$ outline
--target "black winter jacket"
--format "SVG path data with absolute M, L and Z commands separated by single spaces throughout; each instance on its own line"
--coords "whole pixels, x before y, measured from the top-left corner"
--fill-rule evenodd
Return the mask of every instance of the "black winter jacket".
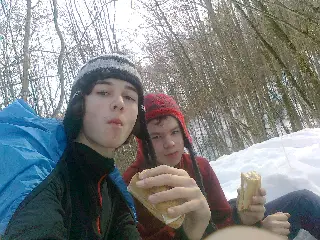
M 8 225 L 3 239 L 24 240 L 48 239 L 53 240 L 103 240 L 140 239 L 135 223 L 133 219 L 133 214 L 119 190 L 109 178 L 108 173 L 112 172 L 114 168 L 114 163 L 113 159 L 108 159 L 102 156 L 90 148 L 80 143 L 74 143 L 65 153 L 52 173 L 26 197 L 14 214 Z

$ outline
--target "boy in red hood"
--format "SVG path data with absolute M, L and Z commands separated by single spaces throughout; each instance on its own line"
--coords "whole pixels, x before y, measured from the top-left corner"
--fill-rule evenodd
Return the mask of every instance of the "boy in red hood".
M 197 185 L 205 197 L 210 208 L 211 214 L 211 221 L 203 235 L 196 239 L 198 239 L 211 233 L 218 229 L 226 227 L 234 224 L 255 225 L 260 223 L 264 216 L 265 209 L 264 207 L 266 194 L 264 189 L 260 189 L 258 196 L 254 196 L 252 204 L 249 210 L 244 212 L 238 212 L 236 208 L 232 209 L 226 199 L 216 175 L 208 162 L 205 158 L 195 156 L 192 145 L 191 138 L 188 132 L 183 115 L 179 107 L 173 98 L 164 94 L 150 94 L 145 96 L 146 120 L 148 129 L 157 158 L 157 163 L 161 168 L 164 165 L 177 169 L 184 170 L 189 176 L 195 180 Z M 165 225 L 149 213 L 147 209 L 136 200 L 136 207 L 138 218 L 138 229 L 143 239 L 181 239 L 181 229 L 175 230 Z M 135 174 L 144 170 L 148 167 L 143 157 L 143 144 L 138 140 L 139 146 L 136 160 L 126 171 L 123 176 L 127 184 Z M 183 192 L 192 191 L 192 189 L 187 189 L 172 182 L 168 184 L 169 180 L 167 180 L 166 184 L 175 188 L 165 192 L 180 192 L 183 199 Z M 164 201 L 169 199 L 157 194 L 158 201 Z M 184 148 L 188 148 L 189 154 L 184 153 Z M 165 177 L 170 178 L 170 173 L 166 175 L 162 172 Z

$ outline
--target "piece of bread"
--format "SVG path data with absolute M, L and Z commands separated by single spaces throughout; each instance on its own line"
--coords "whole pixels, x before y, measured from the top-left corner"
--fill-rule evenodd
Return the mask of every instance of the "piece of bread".
M 168 208 L 180 205 L 183 203 L 182 200 L 173 200 L 160 203 L 153 205 L 148 199 L 149 196 L 155 193 L 168 190 L 171 188 L 167 186 L 165 186 L 153 187 L 148 189 L 140 188 L 136 186 L 136 182 L 139 180 L 138 173 L 132 177 L 132 178 L 128 187 L 128 190 L 137 200 L 143 204 L 143 206 L 147 208 L 154 216 L 167 225 L 175 229 L 179 228 L 182 224 L 184 220 L 185 215 L 183 215 L 173 219 L 168 216 L 167 210 Z
M 253 196 L 257 195 L 258 192 L 261 187 L 261 176 L 257 173 L 255 171 L 251 171 L 247 173 L 241 173 L 241 185 L 240 196 L 238 200 L 238 210 L 240 211 L 247 210 L 249 207 L 251 203 L 252 199 Z

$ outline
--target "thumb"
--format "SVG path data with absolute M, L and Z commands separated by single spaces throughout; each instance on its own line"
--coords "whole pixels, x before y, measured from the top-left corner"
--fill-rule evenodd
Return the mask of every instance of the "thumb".
M 289 218 L 292 216 L 288 213 L 285 213 L 285 215 Z

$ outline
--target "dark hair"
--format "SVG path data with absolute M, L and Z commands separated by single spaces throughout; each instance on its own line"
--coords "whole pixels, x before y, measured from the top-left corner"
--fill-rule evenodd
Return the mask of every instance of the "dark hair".
M 156 156 L 155 152 L 149 133 L 147 129 L 147 125 L 145 115 L 145 109 L 141 109 L 138 124 L 135 125 L 134 128 L 133 132 L 138 131 L 136 132 L 140 132 L 139 136 L 138 137 L 142 142 L 142 148 L 143 154 L 147 168 L 151 168 L 156 167 L 157 163 L 156 162 Z M 143 95 L 142 97 L 142 101 L 143 101 Z M 143 102 L 142 104 L 144 107 Z
M 83 118 L 85 111 L 85 106 L 84 95 L 89 95 L 92 91 L 95 85 L 98 80 L 103 80 L 103 77 L 98 75 L 100 73 L 96 71 L 95 76 L 86 76 L 81 79 L 72 87 L 71 92 L 70 98 L 65 115 L 63 122 L 68 141 L 69 144 L 74 141 L 77 137 L 82 127 L 83 122 Z
M 158 122 L 154 124 L 156 125 L 160 125 L 162 122 L 168 118 L 168 116 L 172 116 L 170 115 L 163 115 L 165 116 L 160 116 L 155 118 L 149 119 L 147 122 L 147 124 L 154 120 L 155 120 L 157 121 Z

